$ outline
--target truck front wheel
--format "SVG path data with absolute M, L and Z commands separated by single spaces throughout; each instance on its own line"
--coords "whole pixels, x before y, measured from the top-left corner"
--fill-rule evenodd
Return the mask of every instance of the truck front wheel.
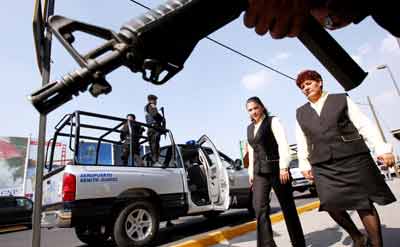
M 159 215 L 156 209 L 153 204 L 147 201 L 137 201 L 130 204 L 123 209 L 119 214 L 115 222 L 113 234 L 114 240 L 119 247 L 147 246 L 154 240 L 157 234 L 159 227 Z

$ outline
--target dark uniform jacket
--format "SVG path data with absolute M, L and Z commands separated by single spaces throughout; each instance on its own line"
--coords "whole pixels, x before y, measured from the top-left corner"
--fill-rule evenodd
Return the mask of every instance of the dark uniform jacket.
M 121 130 L 120 137 L 121 141 L 129 140 L 129 129 L 128 124 L 132 125 L 131 126 L 131 128 L 133 140 L 139 140 L 140 138 L 140 137 L 144 131 L 144 128 L 133 121 L 126 121 Z
M 347 94 L 329 94 L 321 111 L 320 115 L 311 107 L 310 103 L 306 103 L 306 104 L 297 109 L 296 117 L 299 124 L 306 137 L 307 141 L 309 156 L 309 160 L 312 165 L 330 160 L 331 159 L 339 159 L 362 153 L 369 153 L 370 151 L 361 135 L 349 118 L 347 112 Z
M 254 137 L 254 132 L 255 124 L 253 123 L 248 126 L 247 131 L 247 136 L 248 142 L 254 151 L 254 158 L 253 156 L 254 163 L 254 174 L 264 174 L 279 171 L 279 154 L 278 145 L 275 138 L 271 128 L 271 124 L 273 116 L 269 116 L 264 119 L 259 128 L 255 136 Z
M 162 127 L 164 122 L 164 119 L 162 115 L 158 112 L 157 108 L 153 107 L 152 108 L 150 104 L 147 104 L 144 109 L 145 113 L 145 115 L 146 123 L 153 126 Z

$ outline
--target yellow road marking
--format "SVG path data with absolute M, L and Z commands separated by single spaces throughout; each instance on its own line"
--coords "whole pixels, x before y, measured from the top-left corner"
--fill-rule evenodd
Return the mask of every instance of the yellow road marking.
M 4 233 L 13 231 L 17 231 L 27 229 L 27 227 L 25 226 L 19 225 L 15 225 L 17 226 L 0 227 L 0 233 Z
M 173 247 L 202 247 L 214 245 L 226 240 L 232 239 L 233 238 L 247 233 L 251 231 L 256 231 L 256 221 L 252 221 L 250 222 L 233 227 L 229 227 L 209 233 L 203 234 L 191 240 L 181 243 L 170 246 Z M 319 207 L 320 203 L 319 200 L 302 206 L 297 208 L 298 215 L 309 211 L 310 211 Z M 274 214 L 270 216 L 271 222 L 273 224 L 281 221 L 284 219 L 282 211 Z

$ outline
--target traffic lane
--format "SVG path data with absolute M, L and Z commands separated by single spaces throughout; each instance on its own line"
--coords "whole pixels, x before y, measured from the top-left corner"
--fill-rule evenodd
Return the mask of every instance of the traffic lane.
M 254 220 L 248 215 L 247 210 L 231 210 L 210 221 L 202 216 L 183 217 L 173 221 L 172 220 L 173 226 L 167 228 L 164 222 L 161 225 L 158 238 L 156 239 L 155 246 L 168 246 L 168 243 L 179 241 L 192 236 L 221 228 L 222 227 L 233 226 Z M 68 228 L 42 229 L 41 240 L 41 247 L 51 247 L 55 246 L 60 247 L 85 247 L 88 246 L 78 240 L 73 229 Z M 32 240 L 32 230 L 23 230 L 25 231 L 12 232 L 0 234 L 0 243 L 5 247 L 30 247 Z M 296 205 L 300 206 L 311 202 L 317 200 L 317 198 L 310 196 L 308 192 L 301 193 L 295 192 L 294 194 Z M 274 194 L 272 192 L 271 201 L 271 214 L 280 211 L 279 204 Z M 110 240 L 105 246 L 115 246 Z
M 154 246 L 164 245 L 194 235 L 203 233 L 226 226 L 232 226 L 244 223 L 252 220 L 247 211 L 248 210 L 230 210 L 230 211 L 219 216 L 212 220 L 207 219 L 200 215 L 198 216 L 193 216 L 183 217 L 173 221 L 173 225 L 168 227 L 167 227 L 165 221 L 161 224 L 158 237 L 154 243 Z M 89 246 L 79 241 L 75 234 L 74 229 L 68 228 L 57 228 L 47 229 L 43 228 L 41 232 L 41 247 L 51 247 L 55 246 L 60 247 L 86 247 Z M 32 230 L 17 230 L 19 231 L 0 234 L 0 241 L 2 247 L 28 247 L 32 246 Z M 114 247 L 115 245 L 112 241 L 108 241 L 104 246 Z M 277 212 L 279 208 L 274 208 L 273 211 Z
M 172 221 L 174 225 L 169 227 L 164 227 L 160 229 L 158 237 L 155 242 L 155 246 L 168 246 L 169 243 L 179 241 L 195 235 L 204 233 L 218 229 L 223 227 L 227 227 L 234 226 L 248 222 L 254 220 L 249 214 L 247 210 L 239 210 L 235 209 L 222 214 L 212 219 L 208 219 L 202 216 L 183 217 L 177 220 Z M 274 208 L 273 211 L 278 213 L 279 209 L 278 208 Z
M 41 247 L 53 247 L 55 246 L 60 247 L 87 246 L 80 242 L 76 237 L 73 229 L 61 229 L 63 228 L 58 229 L 54 228 L 55 229 L 42 229 L 41 234 Z M 0 234 L 0 242 L 2 247 L 32 247 L 32 230 L 24 230 L 22 231 L 7 233 Z

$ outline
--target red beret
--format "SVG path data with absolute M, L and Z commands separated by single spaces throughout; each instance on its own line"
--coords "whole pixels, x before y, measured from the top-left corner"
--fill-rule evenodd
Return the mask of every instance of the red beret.
M 303 81 L 308 80 L 322 81 L 322 79 L 321 75 L 317 72 L 313 70 L 305 70 L 301 72 L 297 75 L 296 83 L 299 88 Z

